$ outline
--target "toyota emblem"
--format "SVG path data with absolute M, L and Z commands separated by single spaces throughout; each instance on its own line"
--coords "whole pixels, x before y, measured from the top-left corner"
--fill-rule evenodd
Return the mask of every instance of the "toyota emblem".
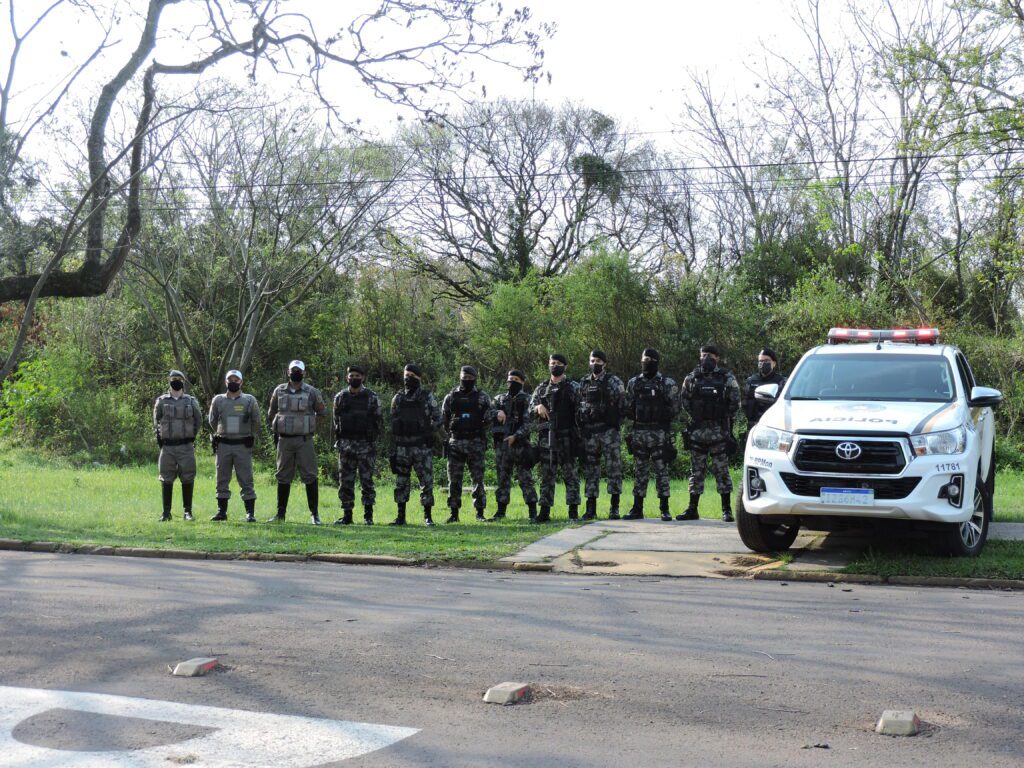
M 862 453 L 861 447 L 855 443 L 849 442 L 842 442 L 836 446 L 835 453 L 841 459 L 851 461 L 860 457 Z

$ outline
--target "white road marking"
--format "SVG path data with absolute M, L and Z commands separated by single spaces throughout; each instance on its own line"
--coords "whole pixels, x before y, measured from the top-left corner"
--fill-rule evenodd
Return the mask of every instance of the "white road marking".
M 194 756 L 196 765 L 205 768 L 305 768 L 361 755 L 383 748 L 418 732 L 412 728 L 272 714 L 113 695 L 0 686 L 0 764 L 12 768 L 166 768 L 183 756 Z M 216 728 L 214 732 L 170 744 L 134 750 L 95 752 L 79 752 L 60 750 L 21 743 L 13 737 L 13 730 L 22 720 L 55 708 L 60 708 L 102 715 L 119 716 Z

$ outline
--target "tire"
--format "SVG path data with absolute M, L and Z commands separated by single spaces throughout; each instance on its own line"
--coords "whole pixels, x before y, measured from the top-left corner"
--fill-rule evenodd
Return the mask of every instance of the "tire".
M 977 557 L 981 552 L 987 539 L 989 525 L 992 515 L 992 497 L 989 491 L 989 483 L 981 479 L 980 472 L 976 482 L 972 507 L 972 516 L 966 522 L 947 524 L 937 537 L 937 542 L 940 553 L 956 557 Z
M 745 509 L 743 491 L 736 497 L 735 512 L 737 529 L 742 541 L 750 550 L 760 553 L 768 553 L 785 551 L 793 544 L 799 532 L 799 523 L 771 523 L 763 521 L 759 516 L 748 513 Z

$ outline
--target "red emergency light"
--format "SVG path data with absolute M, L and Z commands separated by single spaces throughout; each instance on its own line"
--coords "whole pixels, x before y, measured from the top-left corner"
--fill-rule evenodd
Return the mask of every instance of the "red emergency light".
M 876 342 L 889 341 L 936 344 L 941 333 L 935 328 L 902 329 L 867 329 L 833 328 L 828 331 L 828 344 L 834 344 L 845 342 Z

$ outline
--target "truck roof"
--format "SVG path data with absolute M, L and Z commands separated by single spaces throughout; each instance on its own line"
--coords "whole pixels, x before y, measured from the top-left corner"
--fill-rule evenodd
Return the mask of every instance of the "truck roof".
M 946 344 L 923 344 L 903 342 L 883 341 L 879 342 L 872 341 L 868 342 L 855 342 L 821 345 L 812 349 L 809 354 L 816 355 L 822 354 L 826 355 L 875 354 L 883 353 L 896 354 L 906 354 L 926 356 L 945 356 L 948 352 L 955 351 L 956 347 Z

